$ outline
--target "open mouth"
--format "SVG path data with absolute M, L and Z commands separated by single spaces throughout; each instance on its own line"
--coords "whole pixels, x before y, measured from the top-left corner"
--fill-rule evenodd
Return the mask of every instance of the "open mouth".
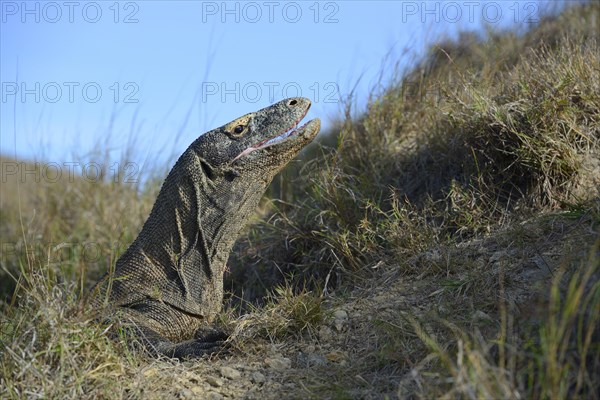
M 232 161 L 233 162 L 255 151 L 263 149 L 280 143 L 284 141 L 288 138 L 292 136 L 297 132 L 305 127 L 310 121 L 298 127 L 298 123 L 305 117 L 308 112 L 309 106 L 304 113 L 288 128 L 270 138 L 261 141 L 247 148 L 235 157 Z

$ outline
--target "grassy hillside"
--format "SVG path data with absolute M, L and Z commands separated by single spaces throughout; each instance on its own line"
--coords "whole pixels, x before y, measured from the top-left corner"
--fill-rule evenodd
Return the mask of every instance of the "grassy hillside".
M 232 330 L 231 353 L 198 361 L 180 362 L 153 359 L 119 341 L 109 341 L 79 300 L 96 277 L 109 268 L 140 228 L 156 196 L 156 183 L 142 188 L 106 173 L 99 178 L 33 182 L 3 182 L 0 227 L 3 243 L 1 261 L 0 397 L 93 398 L 538 398 L 600 398 L 600 337 L 600 94 L 599 4 L 575 5 L 524 33 L 490 32 L 481 37 L 471 34 L 432 46 L 427 57 L 383 92 L 374 94 L 365 113 L 358 119 L 350 118 L 350 106 L 322 147 L 311 150 L 312 161 L 294 164 L 282 175 L 292 180 L 278 181 L 256 221 L 236 246 L 226 278 L 230 295 L 220 323 Z

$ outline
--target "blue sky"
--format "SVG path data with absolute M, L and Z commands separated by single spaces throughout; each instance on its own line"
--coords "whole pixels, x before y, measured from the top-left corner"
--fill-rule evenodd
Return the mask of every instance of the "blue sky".
M 0 154 L 32 159 L 60 162 L 90 153 L 97 146 L 110 150 L 112 158 L 117 159 L 135 140 L 137 162 L 164 163 L 181 153 L 197 136 L 234 118 L 289 96 L 302 95 L 314 100 L 309 117 L 321 116 L 325 126 L 340 113 L 339 98 L 345 98 L 355 86 L 358 111 L 365 106 L 368 93 L 377 86 L 382 70 L 385 82 L 397 62 L 402 66 L 416 61 L 429 43 L 444 35 L 453 36 L 460 29 L 479 29 L 485 24 L 501 28 L 535 19 L 548 2 L 528 1 L 194 1 L 0 1 L 0 77 L 2 84 L 0 104 Z

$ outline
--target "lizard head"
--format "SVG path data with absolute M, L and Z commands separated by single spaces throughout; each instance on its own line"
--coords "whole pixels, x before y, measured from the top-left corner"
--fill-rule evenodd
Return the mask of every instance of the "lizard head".
M 299 127 L 297 126 L 310 109 L 311 103 L 309 99 L 297 97 L 286 99 L 255 112 L 244 115 L 225 125 L 209 132 L 199 138 L 193 146 L 198 154 L 202 157 L 204 164 L 203 168 L 208 176 L 239 176 L 259 174 L 268 183 L 276 173 L 280 171 L 288 162 L 296 156 L 301 149 L 311 142 L 320 130 L 320 120 L 316 118 Z

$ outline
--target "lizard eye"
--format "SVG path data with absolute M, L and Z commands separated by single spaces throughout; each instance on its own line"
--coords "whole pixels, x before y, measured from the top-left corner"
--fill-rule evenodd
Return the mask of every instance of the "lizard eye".
M 237 125 L 234 129 L 234 133 L 239 135 L 240 134 L 245 130 L 245 126 L 241 125 Z

